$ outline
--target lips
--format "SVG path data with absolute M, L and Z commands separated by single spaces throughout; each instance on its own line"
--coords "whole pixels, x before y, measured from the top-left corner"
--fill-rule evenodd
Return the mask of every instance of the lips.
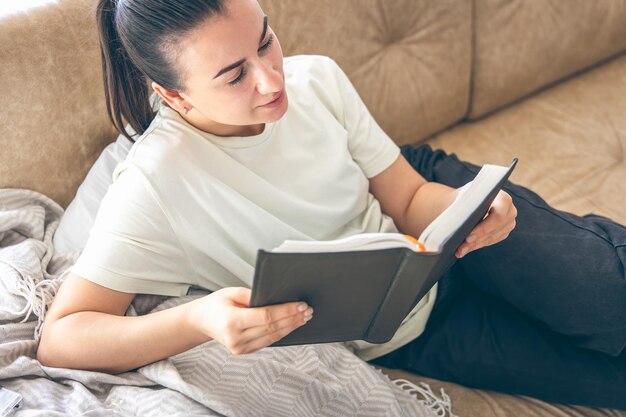
M 276 102 L 277 101 L 281 98 L 284 92 L 284 88 L 273 100 L 261 106 L 266 106 Z

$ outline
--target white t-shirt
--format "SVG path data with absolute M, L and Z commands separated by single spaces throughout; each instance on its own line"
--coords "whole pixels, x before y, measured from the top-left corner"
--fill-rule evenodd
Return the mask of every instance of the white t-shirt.
M 365 232 L 398 232 L 392 218 L 382 212 L 379 203 L 369 191 L 369 178 L 379 174 L 400 156 L 399 147 L 384 132 L 372 117 L 346 75 L 331 58 L 314 55 L 298 55 L 284 58 L 285 85 L 288 96 L 288 110 L 281 119 L 267 124 L 260 135 L 240 137 L 221 137 L 207 133 L 190 125 L 175 111 L 161 102 L 156 116 L 146 131 L 136 140 L 125 159 L 116 166 L 111 183 L 102 201 L 85 247 L 72 269 L 76 275 L 117 291 L 176 296 L 185 295 L 191 285 L 213 291 L 228 286 L 251 287 L 258 248 L 270 250 L 285 240 L 329 240 Z M 371 344 L 361 341 L 345 342 L 364 361 L 380 356 L 405 344 L 422 333 L 435 299 L 436 285 L 409 314 L 392 340 L 384 344 Z

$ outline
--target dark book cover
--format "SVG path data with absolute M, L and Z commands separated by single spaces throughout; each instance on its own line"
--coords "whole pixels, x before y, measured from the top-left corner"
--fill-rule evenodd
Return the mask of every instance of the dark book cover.
M 495 197 L 510 175 L 518 160 L 514 159 L 504 176 L 460 226 L 445 241 L 441 250 L 437 252 L 417 252 L 405 247 L 370 250 L 361 250 L 338 252 L 271 252 L 260 249 L 257 255 L 250 307 L 256 307 L 295 301 L 305 301 L 314 308 L 313 318 L 272 345 L 277 346 L 362 340 L 372 343 L 384 343 L 392 338 L 402 321 L 439 279 L 456 261 L 455 252 L 467 236 L 484 217 Z

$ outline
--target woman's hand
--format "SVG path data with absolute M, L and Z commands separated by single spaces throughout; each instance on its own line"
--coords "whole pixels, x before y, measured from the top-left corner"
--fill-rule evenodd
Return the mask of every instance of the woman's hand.
M 506 192 L 501 190 L 497 195 L 489 209 L 486 217 L 473 229 L 464 242 L 460 245 L 455 254 L 459 259 L 474 250 L 497 243 L 505 239 L 514 228 L 516 223 L 517 210 L 513 204 L 511 196 Z M 458 189 L 459 194 L 463 192 L 467 185 Z
M 251 295 L 251 289 L 243 287 L 226 287 L 189 303 L 190 308 L 188 318 L 191 326 L 207 336 L 216 340 L 225 346 L 234 354 L 250 353 L 267 346 L 279 340 L 297 328 L 305 324 L 312 316 L 314 310 L 303 302 L 292 302 L 261 307 L 248 308 Z

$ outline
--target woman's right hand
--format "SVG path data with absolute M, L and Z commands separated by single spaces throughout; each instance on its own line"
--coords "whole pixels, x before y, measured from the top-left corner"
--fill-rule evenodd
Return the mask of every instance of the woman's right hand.
M 304 302 L 292 302 L 259 307 L 248 307 L 251 296 L 251 289 L 243 287 L 226 287 L 189 303 L 188 318 L 192 327 L 206 336 L 216 340 L 225 346 L 234 354 L 250 353 L 267 346 L 279 340 L 297 328 L 305 324 L 312 317 L 313 309 Z M 305 311 L 299 310 L 298 306 L 305 306 Z

